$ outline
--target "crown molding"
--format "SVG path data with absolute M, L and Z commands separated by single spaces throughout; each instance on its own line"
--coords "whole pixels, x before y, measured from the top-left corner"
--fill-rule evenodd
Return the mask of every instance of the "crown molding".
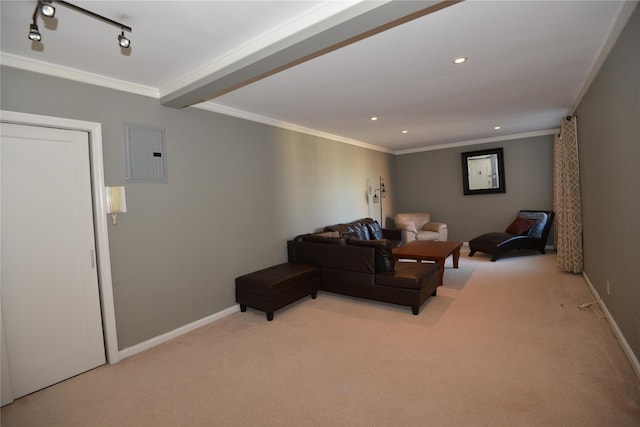
M 36 60 L 30 59 L 16 55 L 4 52 L 0 52 L 0 63 L 6 66 L 57 77 L 108 88 L 153 98 L 159 99 L 159 89 L 150 87 L 83 71 L 76 69 Z
M 235 117 L 276 127 L 292 131 L 298 132 L 331 140 L 391 154 L 394 154 L 392 150 L 382 147 L 328 133 L 282 121 L 263 116 L 226 106 L 225 106 L 208 101 L 203 103 L 190 106 L 190 107 Z
M 395 152 L 396 155 L 409 154 L 420 152 L 437 150 L 458 147 L 481 144 L 503 141 L 520 139 L 539 136 L 555 134 L 559 133 L 560 129 L 556 128 L 557 129 L 552 129 L 516 134 L 507 135 L 496 137 L 463 141 L 452 143 L 436 145 L 414 149 L 400 150 Z

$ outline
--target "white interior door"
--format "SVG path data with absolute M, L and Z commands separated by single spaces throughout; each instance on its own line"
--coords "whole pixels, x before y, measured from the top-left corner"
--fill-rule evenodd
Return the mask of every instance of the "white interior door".
M 7 400 L 5 387 L 14 399 L 106 363 L 96 264 L 88 136 L 86 132 L 2 123 L 0 145 L 1 187 L 0 210 L 0 261 L 2 337 L 3 353 L 9 363 L 2 363 L 3 405 Z

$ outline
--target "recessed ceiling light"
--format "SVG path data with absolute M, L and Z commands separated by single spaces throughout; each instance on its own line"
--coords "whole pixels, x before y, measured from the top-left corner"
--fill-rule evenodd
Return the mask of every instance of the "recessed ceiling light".
M 369 119 L 372 121 L 377 121 L 378 119 L 378 117 L 374 116 Z
M 494 130 L 500 130 L 501 128 L 501 126 L 494 126 Z
M 453 60 L 453 62 L 456 64 L 461 64 L 467 61 L 467 58 L 463 57 L 458 57 Z
M 408 130 L 402 130 L 402 134 L 407 134 L 408 132 Z

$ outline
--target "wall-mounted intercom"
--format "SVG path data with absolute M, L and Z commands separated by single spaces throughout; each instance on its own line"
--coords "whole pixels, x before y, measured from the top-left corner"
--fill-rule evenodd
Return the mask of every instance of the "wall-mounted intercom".
M 110 186 L 106 188 L 106 201 L 107 213 L 111 214 L 114 226 L 117 222 L 117 213 L 127 213 L 125 190 L 125 186 Z

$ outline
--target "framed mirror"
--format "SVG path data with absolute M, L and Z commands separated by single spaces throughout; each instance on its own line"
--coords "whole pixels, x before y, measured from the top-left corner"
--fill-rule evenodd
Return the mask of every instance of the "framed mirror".
M 502 193 L 506 192 L 504 169 L 503 148 L 492 149 L 461 153 L 463 186 L 464 195 Z

